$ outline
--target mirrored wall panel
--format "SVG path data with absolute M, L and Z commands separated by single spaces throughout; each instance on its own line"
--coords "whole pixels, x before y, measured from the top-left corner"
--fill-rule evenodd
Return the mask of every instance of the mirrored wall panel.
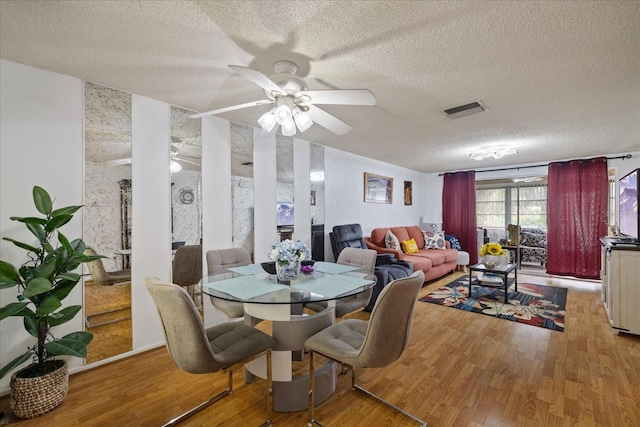
M 88 348 L 87 364 L 132 350 L 130 259 L 131 251 L 131 228 L 133 204 L 131 197 L 131 94 L 85 82 L 85 201 L 83 231 L 83 238 L 90 249 L 105 257 L 85 266 L 84 295 L 85 328 L 95 335 Z
M 325 234 L 324 225 L 325 221 L 324 160 L 324 147 L 318 144 L 310 143 L 310 189 L 311 193 L 310 198 L 311 232 L 312 256 L 313 260 L 324 261 L 324 242 Z
M 231 123 L 230 131 L 231 147 L 231 163 L 232 209 L 233 247 L 245 247 L 251 256 L 252 260 L 255 259 L 254 252 L 254 193 L 253 170 L 253 127 Z
M 278 240 L 294 239 L 295 230 L 294 217 L 294 168 L 293 145 L 293 138 L 277 135 L 276 140 L 276 199 L 277 225 L 277 232 Z

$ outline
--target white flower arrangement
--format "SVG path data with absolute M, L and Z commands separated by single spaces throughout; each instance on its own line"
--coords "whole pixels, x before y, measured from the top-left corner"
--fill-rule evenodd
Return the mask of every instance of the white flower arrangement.
M 307 245 L 298 241 L 294 241 L 287 239 L 273 245 L 268 255 L 270 260 L 275 261 L 282 266 L 293 263 L 309 259 L 311 259 L 311 252 Z

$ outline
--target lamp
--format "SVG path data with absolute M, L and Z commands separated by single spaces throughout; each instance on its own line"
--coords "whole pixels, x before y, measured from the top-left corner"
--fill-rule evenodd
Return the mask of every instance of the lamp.
M 442 223 L 442 213 L 439 211 L 433 210 L 429 210 L 423 217 L 423 223 L 426 224 L 430 224 L 431 228 L 431 231 L 435 232 L 437 230 L 437 226 Z
M 258 119 L 258 123 L 265 131 L 270 132 L 279 124 L 282 128 L 282 133 L 286 136 L 292 136 L 296 134 L 296 125 L 300 132 L 304 132 L 310 128 L 313 124 L 312 120 L 300 107 L 296 106 L 295 102 L 292 96 L 282 96 L 276 99 L 276 106 L 268 112 L 264 114 Z

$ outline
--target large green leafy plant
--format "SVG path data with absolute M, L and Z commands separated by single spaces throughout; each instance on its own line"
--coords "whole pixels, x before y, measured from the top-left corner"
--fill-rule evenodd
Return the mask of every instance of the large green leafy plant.
M 46 362 L 52 360 L 57 356 L 66 355 L 86 357 L 88 345 L 94 336 L 90 332 L 74 332 L 57 339 L 53 334 L 52 328 L 70 321 L 82 309 L 81 304 L 62 308 L 62 301 L 79 282 L 81 275 L 73 272 L 82 264 L 102 257 L 84 255 L 85 243 L 80 239 L 69 241 L 58 229 L 68 223 L 82 206 L 69 206 L 53 210 L 53 204 L 50 196 L 43 188 L 36 186 L 33 189 L 33 199 L 36 209 L 45 217 L 12 217 L 9 219 L 23 223 L 37 240 L 36 244 L 25 243 L 6 237 L 2 238 L 27 252 L 28 261 L 18 268 L 7 262 L 0 259 L 0 289 L 18 287 L 17 302 L 12 302 L 0 308 L 0 320 L 11 316 L 22 317 L 26 331 L 38 340 L 35 345 L 0 369 L 0 378 L 30 359 L 34 362 L 21 376 L 28 377 L 35 377 L 45 374 L 51 369 Z

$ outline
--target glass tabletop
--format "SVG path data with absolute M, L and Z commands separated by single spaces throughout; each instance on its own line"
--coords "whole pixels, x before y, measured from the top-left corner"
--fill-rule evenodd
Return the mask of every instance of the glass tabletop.
M 263 271 L 259 264 L 229 269 L 222 273 L 203 277 L 199 283 L 203 293 L 213 297 L 230 301 L 259 304 L 292 304 L 312 302 L 327 301 L 354 296 L 371 288 L 376 282 L 375 276 L 363 270 L 353 269 L 346 271 L 342 268 L 333 269 L 326 265 L 316 269 L 310 274 L 299 273 L 297 280 L 291 280 L 289 284 L 279 283 L 276 275 L 271 275 Z

